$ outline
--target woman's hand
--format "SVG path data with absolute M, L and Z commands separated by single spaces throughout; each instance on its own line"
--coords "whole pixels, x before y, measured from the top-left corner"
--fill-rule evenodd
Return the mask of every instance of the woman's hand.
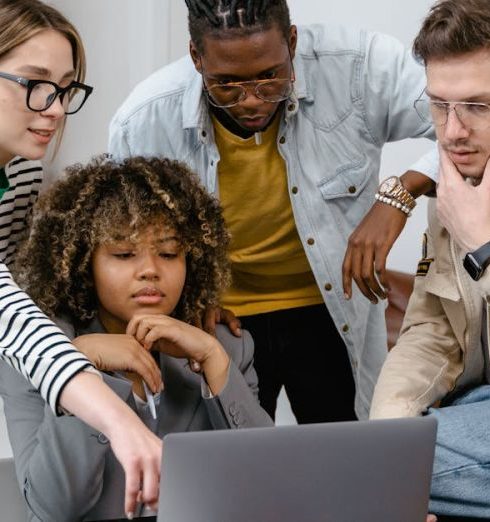
M 72 413 L 103 433 L 109 438 L 113 452 L 125 471 L 125 513 L 130 514 L 136 513 L 137 503 L 142 502 L 157 510 L 159 490 L 160 468 L 162 452 L 162 441 L 144 425 L 133 410 L 118 397 L 103 381 L 99 375 L 83 371 L 74 376 L 66 385 L 60 397 L 60 404 Z
M 138 374 L 148 385 L 151 390 L 155 393 L 161 391 L 163 383 L 160 369 L 150 353 L 132 336 L 123 334 L 88 334 L 77 337 L 73 340 L 73 344 L 93 363 L 96 368 L 102 371 L 119 371 L 132 372 Z
M 157 350 L 177 358 L 186 358 L 199 364 L 204 374 L 209 387 L 214 395 L 218 395 L 226 384 L 229 362 L 229 358 L 226 352 L 217 339 L 198 328 L 183 322 L 167 316 L 154 314 L 154 315 L 135 315 L 128 324 L 126 333 L 132 336 L 147 349 Z

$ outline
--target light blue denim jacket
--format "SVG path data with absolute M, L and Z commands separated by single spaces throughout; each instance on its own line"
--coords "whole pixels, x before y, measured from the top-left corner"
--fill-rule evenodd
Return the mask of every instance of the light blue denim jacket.
M 386 336 L 383 304 L 373 305 L 355 289 L 353 298 L 347 302 L 343 296 L 341 270 L 348 237 L 372 205 L 378 182 L 381 150 L 384 143 L 409 137 L 433 137 L 429 126 L 423 123 L 413 109 L 413 103 L 425 87 L 424 71 L 398 41 L 388 36 L 333 26 L 314 25 L 299 29 L 298 47 L 294 61 L 296 75 L 295 92 L 286 104 L 277 139 L 277 146 L 286 163 L 289 188 L 298 187 L 290 193 L 297 229 L 315 277 L 329 311 L 347 347 L 357 387 L 356 410 L 361 418 L 367 417 L 373 389 L 386 353 Z M 209 192 L 218 192 L 217 167 L 220 157 L 214 140 L 213 129 L 200 77 L 188 56 L 155 73 L 136 87 L 114 117 L 110 129 L 109 151 L 117 158 L 138 155 L 162 155 L 183 161 L 196 171 Z M 325 349 L 329 350 L 329 339 L 325 338 Z

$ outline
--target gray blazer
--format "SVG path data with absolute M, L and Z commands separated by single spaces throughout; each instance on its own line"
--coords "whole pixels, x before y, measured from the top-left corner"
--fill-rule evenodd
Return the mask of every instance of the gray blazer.
M 13 451 L 19 485 L 28 504 L 30 521 L 57 522 L 86 521 L 124 517 L 124 472 L 111 450 L 107 438 L 75 417 L 55 417 L 36 389 L 4 362 L 0 362 L 0 393 L 3 398 L 9 436 Z M 201 377 L 190 370 L 187 361 L 160 354 L 160 364 L 165 386 L 158 409 L 157 435 L 162 438 L 166 433 L 204 430 L 270 426 L 274 423 L 260 406 L 257 399 L 258 389 L 256 372 L 253 367 L 253 342 L 249 332 L 243 331 L 242 338 L 236 338 L 224 327 L 218 325 L 217 336 L 231 358 L 228 381 L 222 393 L 211 399 L 203 398 L 201 392 Z M 124 379 L 103 373 L 104 381 L 132 408 L 136 408 L 130 383 Z M 100 327 L 96 326 L 88 331 L 100 331 Z

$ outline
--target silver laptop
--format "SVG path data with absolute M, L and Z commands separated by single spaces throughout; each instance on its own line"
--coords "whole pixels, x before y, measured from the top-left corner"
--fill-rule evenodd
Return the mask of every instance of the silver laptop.
M 158 522 L 425 522 L 427 512 L 436 432 L 436 420 L 429 417 L 420 418 L 326 424 L 171 434 L 164 437 L 164 445 Z

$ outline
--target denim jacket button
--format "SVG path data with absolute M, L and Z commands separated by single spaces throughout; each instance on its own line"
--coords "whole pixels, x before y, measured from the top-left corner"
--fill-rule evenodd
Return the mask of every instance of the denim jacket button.
M 286 142 L 286 138 L 283 136 L 281 136 L 279 140 L 280 145 L 281 144 L 284 144 Z
M 357 189 L 355 186 L 350 186 L 348 189 L 349 193 L 354 194 L 356 193 Z
M 298 187 L 294 186 L 292 188 L 292 192 L 293 194 L 297 194 L 298 192 Z
M 311 246 L 315 244 L 315 240 L 312 238 L 308 238 L 307 240 L 307 244 Z
M 330 283 L 326 283 L 324 287 L 326 291 L 331 291 L 333 287 L 332 286 Z
M 288 107 L 288 111 L 294 111 L 295 109 L 295 104 L 290 104 Z
M 346 325 L 343 325 L 342 330 L 345 334 L 346 333 L 349 331 L 349 325 L 345 324 Z

